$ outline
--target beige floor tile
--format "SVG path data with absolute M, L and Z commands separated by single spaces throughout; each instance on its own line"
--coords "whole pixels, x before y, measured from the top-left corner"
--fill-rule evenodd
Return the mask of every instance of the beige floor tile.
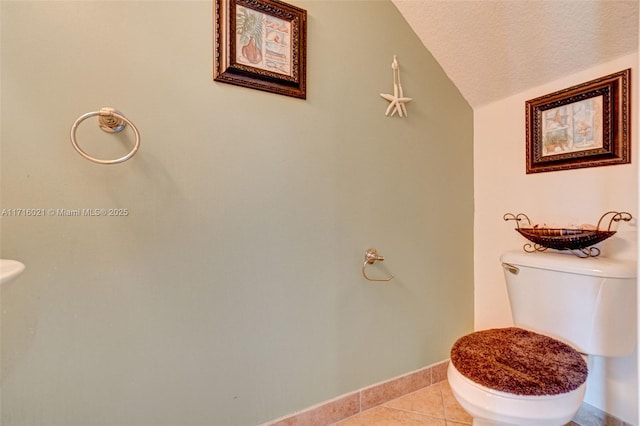
M 430 426 L 447 426 L 444 420 L 418 414 L 390 408 L 385 406 L 379 406 L 363 412 L 338 423 L 338 426 Z
M 361 391 L 361 406 L 363 411 L 385 403 L 401 396 L 405 394 L 425 387 L 431 385 L 431 368 L 418 371 L 399 378 L 370 387 Z
M 448 421 L 466 424 L 471 424 L 473 419 L 459 404 L 455 398 L 447 381 L 443 381 L 441 384 L 445 417 Z
M 391 408 L 422 414 L 441 419 L 445 419 L 443 401 L 441 390 L 441 384 L 437 383 L 428 387 L 424 388 L 388 402 L 384 405 Z

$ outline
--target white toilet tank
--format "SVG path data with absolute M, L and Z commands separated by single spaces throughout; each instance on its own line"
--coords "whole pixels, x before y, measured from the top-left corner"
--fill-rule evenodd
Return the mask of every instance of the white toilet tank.
M 520 251 L 509 251 L 501 256 L 514 322 L 516 326 L 545 334 L 569 344 L 581 353 L 604 356 L 629 356 L 636 348 L 637 312 L 636 306 L 637 282 L 637 271 L 636 262 L 601 258 L 579 258 L 571 254 L 545 252 L 541 253 L 527 253 Z

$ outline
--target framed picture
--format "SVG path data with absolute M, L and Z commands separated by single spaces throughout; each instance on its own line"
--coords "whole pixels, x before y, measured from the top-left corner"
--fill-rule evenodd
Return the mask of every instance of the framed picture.
M 631 69 L 622 71 L 537 98 L 526 101 L 526 174 L 533 173 L 631 163 L 630 142 L 630 79 Z
M 298 98 L 306 99 L 306 38 L 307 16 L 306 11 L 278 0 L 215 0 L 214 63 L 214 80 L 218 81 Z

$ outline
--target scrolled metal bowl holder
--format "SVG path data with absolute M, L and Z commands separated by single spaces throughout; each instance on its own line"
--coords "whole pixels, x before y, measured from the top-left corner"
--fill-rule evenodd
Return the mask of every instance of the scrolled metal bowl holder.
M 607 239 L 616 233 L 612 228 L 613 223 L 622 221 L 629 222 L 633 216 L 627 212 L 609 211 L 601 216 L 595 228 L 558 228 L 533 225 L 527 214 L 521 213 L 515 214 L 507 213 L 502 217 L 506 221 L 512 220 L 516 222 L 515 230 L 531 242 L 523 245 L 524 252 L 545 252 L 549 248 L 562 251 L 570 251 L 575 255 L 582 258 L 599 256 L 601 252 L 595 245 Z

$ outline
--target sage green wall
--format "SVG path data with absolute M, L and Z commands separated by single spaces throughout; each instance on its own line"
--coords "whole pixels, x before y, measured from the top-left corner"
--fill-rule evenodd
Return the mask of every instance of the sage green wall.
M 1 1 L 1 122 L 2 208 L 85 209 L 127 208 L 127 217 L 1 217 L 2 257 L 22 260 L 28 268 L 20 278 L 2 288 L 2 425 L 253 425 L 447 358 L 450 344 L 473 327 L 472 223 L 473 219 L 472 110 L 389 1 L 295 1 L 308 11 L 308 99 L 303 101 L 212 81 L 212 1 L 49 1 Z M 117 166 L 98 166 L 77 155 L 69 141 L 70 126 L 81 114 L 111 105 L 135 122 L 142 135 L 142 148 L 132 160 Z M 392 91 L 392 54 L 398 54 L 406 94 L 414 98 L 406 119 L 384 117 L 386 103 L 378 94 Z M 121 137 L 101 134 L 91 118 L 78 129 L 79 143 L 94 153 L 114 156 L 123 151 Z M 360 276 L 364 249 L 375 246 L 387 259 L 373 274 L 395 273 L 391 283 L 369 283 Z

